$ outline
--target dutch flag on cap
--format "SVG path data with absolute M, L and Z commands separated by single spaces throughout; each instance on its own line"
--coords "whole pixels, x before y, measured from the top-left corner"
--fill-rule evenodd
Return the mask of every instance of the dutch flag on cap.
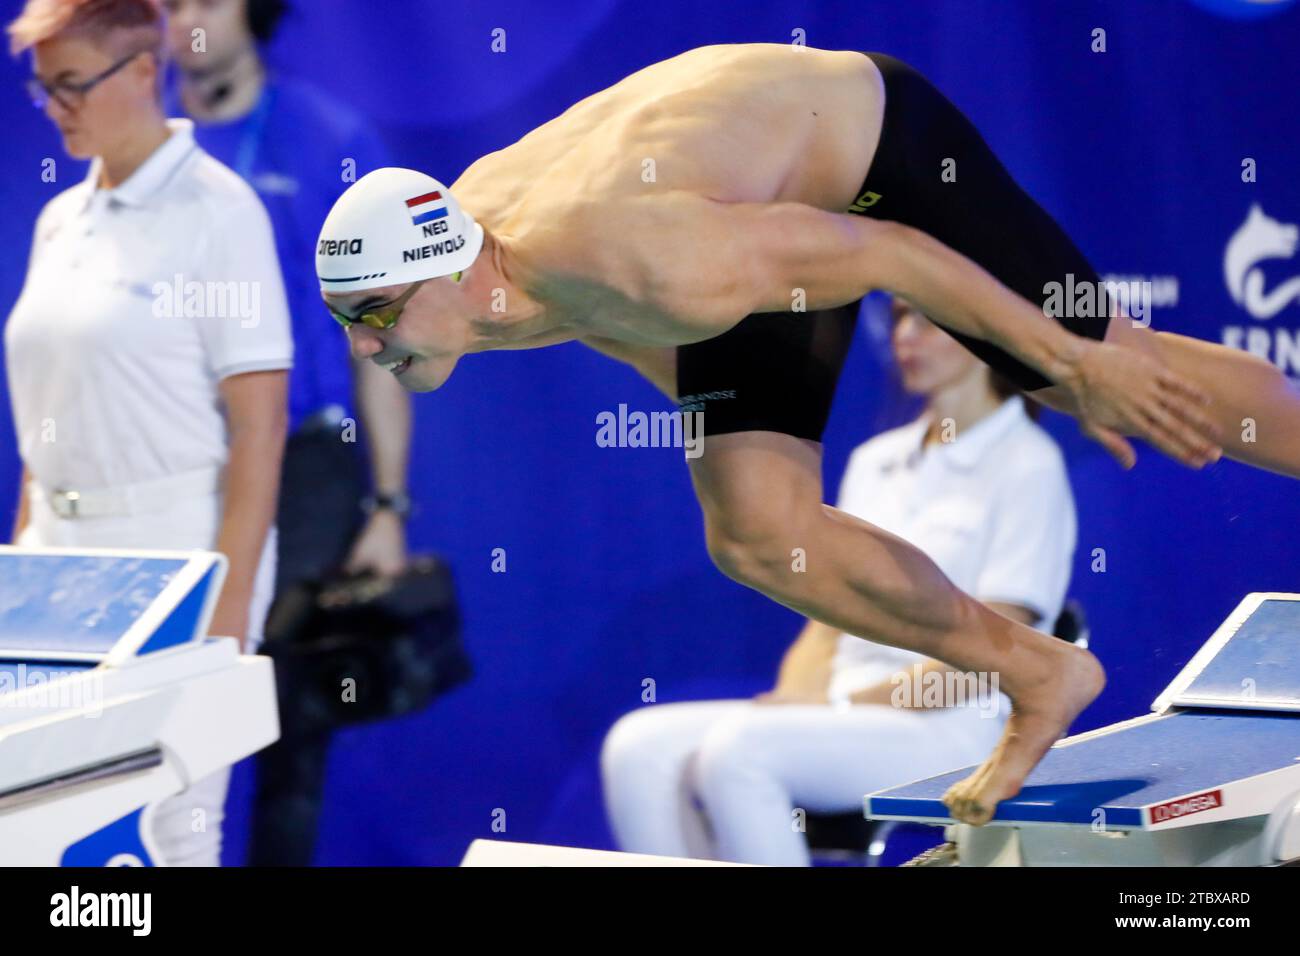
M 411 213 L 413 225 L 420 225 L 433 220 L 446 217 L 449 213 L 440 191 L 434 191 L 406 200 L 406 205 Z

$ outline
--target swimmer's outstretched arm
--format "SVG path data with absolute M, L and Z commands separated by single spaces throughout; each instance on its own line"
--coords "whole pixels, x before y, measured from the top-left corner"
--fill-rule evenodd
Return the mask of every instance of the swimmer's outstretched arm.
M 1006 287 L 972 261 L 920 231 L 901 224 L 827 212 L 797 203 L 714 205 L 748 239 L 755 285 L 749 311 L 789 311 L 796 291 L 803 290 L 808 310 L 850 303 L 876 288 L 902 295 L 947 328 L 990 342 L 1038 370 L 1068 393 L 1080 418 L 1096 429 L 1141 437 L 1185 464 L 1196 468 L 1216 460 L 1220 453 L 1217 430 L 1204 410 L 1209 399 L 1199 387 L 1147 353 L 1077 336 Z
M 795 204 L 771 206 L 772 215 L 782 220 L 788 241 L 766 252 L 773 259 L 768 270 L 777 288 L 765 290 L 775 311 L 789 310 L 791 284 L 802 283 L 810 309 L 830 307 L 854 301 L 873 289 L 884 289 L 903 296 L 949 329 L 993 343 L 1057 383 L 1070 378 L 1085 353 L 1086 342 L 1009 289 L 975 263 L 917 229 L 898 223 L 833 213 Z

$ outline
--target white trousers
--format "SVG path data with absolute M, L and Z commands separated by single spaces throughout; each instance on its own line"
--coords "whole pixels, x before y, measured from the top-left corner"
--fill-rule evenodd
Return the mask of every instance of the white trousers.
M 218 493 L 179 501 L 161 510 L 127 517 L 61 518 L 50 508 L 37 488 L 29 484 L 30 521 L 16 543 L 26 547 L 85 547 L 163 549 L 214 549 L 220 527 L 222 499 Z M 154 810 L 152 834 L 163 862 L 170 866 L 219 866 L 222 842 L 222 825 L 230 768 L 224 768 L 192 783 L 187 789 L 161 802 Z M 264 623 L 274 591 L 276 536 L 273 528 L 264 548 L 256 576 L 248 626 L 246 650 L 251 653 L 261 642 Z
M 983 761 L 1000 736 L 1005 721 L 981 717 L 975 709 L 904 710 L 881 705 L 861 705 L 842 709 L 824 705 L 762 705 L 744 699 L 646 706 L 619 719 L 605 739 L 601 759 L 605 803 L 616 839 L 625 851 L 781 866 L 807 866 L 810 862 L 800 811 L 828 813 L 860 810 L 864 794 Z

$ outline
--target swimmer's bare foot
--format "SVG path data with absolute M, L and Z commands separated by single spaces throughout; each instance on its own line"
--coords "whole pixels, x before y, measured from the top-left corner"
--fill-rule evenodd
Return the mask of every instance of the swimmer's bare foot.
M 1002 737 L 991 755 L 973 774 L 949 788 L 943 799 L 953 819 L 973 825 L 981 825 L 991 820 L 998 802 L 1018 794 L 1026 777 L 1047 751 L 1068 729 L 1073 720 L 1101 691 L 1105 683 L 1104 671 L 1095 657 L 1087 650 L 1063 644 L 1059 648 L 1065 652 L 1052 678 L 1022 691 L 1014 697 L 1013 708 Z

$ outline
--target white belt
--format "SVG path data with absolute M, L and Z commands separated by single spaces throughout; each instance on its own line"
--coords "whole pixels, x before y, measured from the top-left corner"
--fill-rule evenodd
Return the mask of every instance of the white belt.
M 212 468 L 178 474 L 160 479 L 116 487 L 87 490 L 56 489 L 48 490 L 32 481 L 32 487 L 59 517 L 69 519 L 131 515 L 162 511 L 179 501 L 215 493 L 220 490 L 222 474 L 221 468 Z

